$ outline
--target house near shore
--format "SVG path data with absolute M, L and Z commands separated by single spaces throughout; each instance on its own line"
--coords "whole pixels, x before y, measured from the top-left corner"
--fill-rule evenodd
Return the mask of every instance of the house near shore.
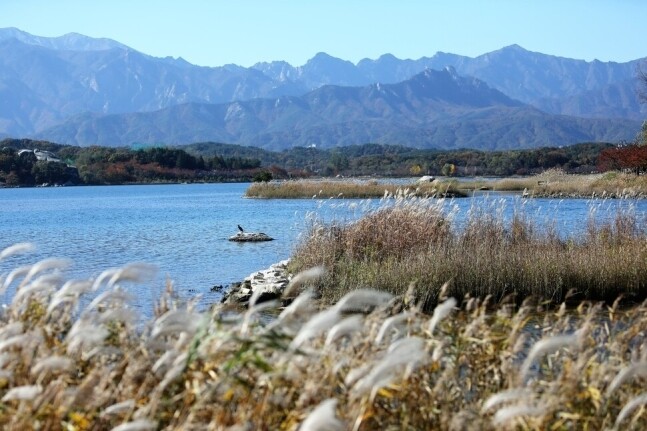
M 57 162 L 63 162 L 52 153 L 48 151 L 36 149 L 32 150 L 28 149 L 22 149 L 18 151 L 18 157 L 25 153 L 33 153 L 36 157 L 38 161 Z

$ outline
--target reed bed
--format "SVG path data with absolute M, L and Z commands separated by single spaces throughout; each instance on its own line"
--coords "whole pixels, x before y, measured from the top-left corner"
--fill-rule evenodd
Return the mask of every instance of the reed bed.
M 317 269 L 299 277 L 301 294 L 270 323 L 261 324 L 258 313 L 278 304 L 251 302 L 249 310 L 240 315 L 218 305 L 208 312 L 198 312 L 191 303 L 179 303 L 169 287 L 156 306 L 151 322 L 137 324 L 126 286 L 150 276 L 150 267 L 135 265 L 108 270 L 93 281 L 65 280 L 60 271 L 66 262 L 48 259 L 3 275 L 0 287 L 16 291 L 0 315 L 0 425 L 3 429 L 94 430 L 353 430 L 644 429 L 646 425 L 644 380 L 647 375 L 647 305 L 624 309 L 585 302 L 572 311 L 546 311 L 530 304 L 501 306 L 493 313 L 485 300 L 463 298 L 461 307 L 455 299 L 441 296 L 431 316 L 422 312 L 411 291 L 397 298 L 381 291 L 357 290 L 341 298 L 333 307 L 318 309 L 309 288 L 323 272 Z M 0 253 L 0 260 L 27 249 L 24 244 Z
M 443 208 L 444 202 L 411 198 L 399 199 L 392 205 L 384 205 L 352 223 L 322 223 L 314 221 L 309 232 L 295 250 L 290 266 L 293 273 L 314 266 L 324 266 L 328 271 L 319 291 L 324 301 L 331 303 L 354 289 L 369 287 L 400 295 L 406 291 L 411 283 L 415 283 L 417 297 L 423 300 L 427 310 L 435 305 L 438 295 L 438 287 L 450 279 L 449 294 L 456 297 L 471 296 L 483 298 L 489 295 L 497 302 L 513 294 L 519 302 L 530 295 L 559 304 L 568 298 L 612 301 L 621 294 L 627 299 L 640 301 L 647 297 L 647 220 L 642 220 L 629 209 L 618 211 L 611 221 L 595 223 L 593 209 L 587 228 L 575 236 L 562 238 L 549 223 L 543 225 L 529 220 L 520 208 L 509 221 L 505 220 L 500 202 L 494 200 L 484 207 L 473 207 L 462 226 L 458 226 L 455 215 Z
M 575 174 L 567 174 L 563 171 L 558 169 L 550 169 L 540 174 L 528 177 L 512 178 L 505 178 L 494 181 L 451 182 L 453 187 L 459 187 L 469 190 L 490 189 L 496 191 L 514 191 L 525 192 L 528 196 L 541 197 L 593 197 L 640 198 L 647 198 L 647 175 L 636 175 L 631 173 L 609 172 L 602 174 L 591 174 L 587 175 Z
M 406 189 L 406 194 L 421 197 L 459 197 L 465 195 L 452 185 L 445 185 L 441 187 L 433 183 L 419 183 L 407 185 L 381 184 L 374 180 L 363 181 L 359 180 L 345 180 L 341 181 L 323 180 L 292 180 L 289 181 L 254 183 L 245 191 L 245 196 L 257 198 L 280 199 L 312 198 L 317 199 L 340 198 L 381 198 L 386 195 L 396 196 L 403 193 Z

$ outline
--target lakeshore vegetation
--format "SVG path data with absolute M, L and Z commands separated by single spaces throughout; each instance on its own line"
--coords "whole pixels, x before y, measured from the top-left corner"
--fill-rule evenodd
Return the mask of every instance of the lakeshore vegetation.
M 315 222 L 294 252 L 289 268 L 296 274 L 280 302 L 259 302 L 254 294 L 246 311 L 215 304 L 208 312 L 176 297 L 170 282 L 157 303 L 150 322 L 142 322 L 128 292 L 129 285 L 151 278 L 152 267 L 140 263 L 107 270 L 94 280 L 68 280 L 61 274 L 70 263 L 60 259 L 48 259 L 0 275 L 0 290 L 7 304 L 0 308 L 0 427 L 7 429 L 104 430 L 116 431 L 189 429 L 358 430 L 390 429 L 498 430 L 498 429 L 643 429 L 647 426 L 647 221 L 627 207 L 608 222 L 599 222 L 592 216 L 583 232 L 564 238 L 551 225 L 539 225 L 518 212 L 508 221 L 494 199 L 491 207 L 474 207 L 464 224 L 458 225 L 450 209 L 443 207 L 448 200 L 423 197 L 448 195 L 455 183 L 420 185 L 418 191 L 393 190 L 381 206 L 353 223 Z M 183 151 L 173 149 L 90 149 L 96 160 L 88 155 L 76 158 L 79 178 L 93 178 L 96 183 L 146 178 L 146 182 L 216 177 L 177 176 L 178 172 L 207 172 L 205 169 L 178 167 L 178 159 L 187 163 L 216 163 L 217 158 L 185 158 Z M 641 187 L 642 167 L 630 174 L 610 173 L 597 179 L 615 182 L 620 197 L 628 197 L 626 189 Z M 220 156 L 225 163 L 249 163 L 247 173 L 268 173 L 255 161 L 240 156 Z M 0 261 L 30 251 L 31 245 L 19 244 L 0 252 Z M 562 171 L 546 172 L 535 184 L 550 187 Z M 1 162 L 15 163 L 16 149 L 3 150 Z M 26 154 L 33 165 L 21 173 L 50 168 Z M 83 171 L 77 162 L 87 156 L 97 167 Z M 441 168 L 452 174 L 460 168 L 446 161 Z M 273 320 L 261 316 L 262 312 L 277 309 Z M 587 193 L 607 193 L 589 184 Z M 275 166 L 272 176 L 290 172 Z M 321 184 L 312 194 L 324 197 Z M 329 189 L 334 194 L 340 183 L 332 183 Z M 504 187 L 521 189 L 522 183 Z
M 31 186 L 44 184 L 123 184 L 167 182 L 267 181 L 273 179 L 345 176 L 399 177 L 429 175 L 440 176 L 502 176 L 538 174 L 548 169 L 559 169 L 567 173 L 590 173 L 594 171 L 625 170 L 638 174 L 647 170 L 647 146 L 636 143 L 617 146 L 605 143 L 585 143 L 565 147 L 491 152 L 472 150 L 441 151 L 416 149 L 391 145 L 369 144 L 327 149 L 297 147 L 280 152 L 272 152 L 257 148 L 215 143 L 200 143 L 177 147 L 80 147 L 26 139 L 5 139 L 0 142 L 0 186 Z M 37 157 L 33 150 L 48 151 L 52 157 Z
M 641 301 L 647 298 L 647 219 L 629 209 L 619 210 L 610 221 L 595 220 L 595 207 L 584 230 L 562 237 L 548 221 L 543 225 L 529 220 L 520 209 L 515 209 L 512 219 L 506 221 L 500 201 L 493 199 L 488 205 L 474 206 L 459 227 L 444 200 L 437 201 L 402 195 L 352 223 L 321 222 L 313 221 L 309 232 L 295 251 L 290 263 L 292 272 L 299 272 L 311 267 L 324 266 L 328 274 L 322 279 L 320 292 L 325 302 L 332 303 L 347 293 L 359 288 L 371 287 L 397 295 L 403 294 L 414 283 L 417 297 L 427 312 L 437 303 L 440 286 L 449 281 L 449 295 L 459 298 L 468 295 L 483 298 L 489 296 L 497 303 L 511 296 L 518 302 L 530 296 L 557 303 L 567 300 L 613 300 L 622 295 L 628 300 Z
M 504 192 L 522 192 L 524 197 L 558 197 L 643 198 L 647 197 L 647 175 L 638 175 L 631 173 L 614 171 L 601 174 L 570 174 L 558 169 L 552 169 L 533 176 L 461 181 L 448 177 L 402 185 L 383 183 L 373 180 L 347 179 L 325 180 L 307 179 L 252 183 L 245 193 L 246 197 L 275 199 L 310 198 L 322 199 L 329 198 L 379 198 L 385 195 L 397 196 L 400 192 L 420 197 L 465 197 L 477 192 L 487 191 Z
M 150 278 L 150 268 L 141 264 L 112 269 L 89 281 L 65 280 L 60 273 L 70 262 L 48 259 L 3 275 L 2 287 L 12 294 L 0 314 L 0 425 L 5 429 L 91 430 L 257 429 L 266 430 L 369 430 L 630 429 L 647 428 L 647 396 L 643 383 L 647 368 L 647 309 L 644 303 L 629 308 L 584 301 L 570 311 L 564 306 L 548 310 L 540 303 L 494 304 L 485 299 L 452 297 L 450 290 L 438 293 L 438 304 L 426 314 L 414 287 L 397 296 L 382 291 L 359 289 L 340 297 L 333 306 L 320 308 L 314 300 L 317 271 L 311 271 L 289 290 L 302 292 L 269 324 L 258 313 L 278 305 L 270 302 L 258 303 L 252 298 L 249 309 L 239 314 L 220 305 L 200 313 L 192 303 L 181 303 L 174 295 L 170 284 L 157 304 L 151 322 L 140 322 L 128 296 L 128 285 Z M 24 243 L 0 252 L 0 260 L 30 250 Z M 433 231 L 441 234 L 444 228 L 433 220 Z
M 386 195 L 394 196 L 404 193 L 411 196 L 426 197 L 463 197 L 467 195 L 457 187 L 455 183 L 438 184 L 424 183 L 404 185 L 388 184 L 381 183 L 375 180 L 344 180 L 340 181 L 328 180 L 293 180 L 278 182 L 256 182 L 249 186 L 245 193 L 245 197 L 290 199 L 297 198 L 314 198 L 318 199 L 337 198 L 380 198 Z

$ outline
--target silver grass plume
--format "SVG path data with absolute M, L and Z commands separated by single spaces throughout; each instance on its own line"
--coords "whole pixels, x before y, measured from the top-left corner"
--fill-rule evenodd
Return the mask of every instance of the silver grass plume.
M 357 289 L 348 293 L 341 298 L 333 308 L 342 313 L 363 311 L 367 309 L 374 308 L 385 304 L 394 297 L 390 293 L 378 291 L 371 289 Z
M 373 364 L 369 363 L 365 363 L 349 371 L 344 380 L 345 387 L 350 387 L 361 378 L 365 376 L 370 371 Z
M 31 342 L 38 341 L 42 340 L 43 336 L 40 330 L 34 330 L 23 334 L 19 334 L 8 338 L 0 342 L 0 352 L 11 347 L 18 346 L 24 346 Z
M 13 322 L 8 324 L 0 329 L 0 340 L 4 340 L 11 337 L 24 333 L 24 326 L 23 322 L 17 321 L 19 322 Z
M 120 271 L 120 268 L 111 268 L 104 270 L 94 281 L 91 288 L 92 291 L 96 291 L 103 285 L 106 280 L 109 280 L 116 274 Z
M 403 323 L 407 321 L 413 314 L 409 312 L 403 312 L 385 319 L 381 326 L 375 339 L 375 344 L 380 344 L 389 331 L 394 330 Z
M 71 359 L 67 357 L 63 356 L 50 356 L 42 359 L 35 364 L 31 369 L 31 375 L 38 375 L 44 372 L 66 371 L 72 369 L 73 363 Z
M 312 304 L 313 294 L 311 290 L 307 289 L 300 294 L 279 314 L 278 318 L 268 324 L 266 328 L 272 330 L 280 326 L 284 327 L 289 323 L 296 319 L 295 318 L 300 315 L 311 314 L 313 308 Z
M 63 285 L 59 290 L 55 292 L 47 308 L 47 315 L 51 314 L 56 307 L 63 303 L 76 301 L 82 294 L 88 292 L 92 285 L 90 281 L 86 281 L 70 280 L 63 284 Z
M 338 339 L 345 336 L 358 332 L 363 328 L 363 319 L 361 315 L 354 315 L 344 319 L 333 326 L 330 331 L 329 331 L 325 341 L 325 345 L 328 346 Z
M 609 385 L 605 393 L 606 398 L 610 397 L 613 392 L 625 382 L 635 377 L 647 377 L 647 362 L 642 362 L 636 363 L 623 368 L 624 369 L 620 370 L 616 376 Z
M 103 417 L 122 414 L 131 410 L 136 407 L 135 401 L 131 399 L 124 401 L 112 405 L 106 408 L 101 412 L 100 416 Z
M 261 312 L 265 310 L 275 308 L 279 305 L 278 301 L 271 300 L 273 301 L 268 301 L 258 304 L 250 305 L 244 314 L 243 319 L 240 330 L 241 334 L 246 334 L 248 331 L 256 315 Z
M 155 321 L 151 334 L 151 338 L 156 338 L 164 335 L 175 334 L 185 332 L 192 335 L 199 329 L 204 317 L 200 314 L 181 309 L 168 311 Z
M 643 393 L 633 398 L 628 402 L 626 403 L 619 413 L 614 426 L 616 430 L 619 426 L 637 407 L 647 404 L 647 393 Z
M 298 273 L 293 277 L 284 291 L 282 297 L 287 298 L 295 296 L 300 288 L 306 284 L 311 283 L 325 275 L 326 271 L 325 267 L 321 266 L 317 266 L 312 268 L 302 271 Z
M 540 406 L 535 406 L 523 403 L 501 408 L 495 414 L 492 423 L 497 427 L 503 426 L 520 417 L 526 416 L 535 417 L 543 415 L 545 412 L 545 408 Z
M 19 277 L 24 276 L 31 270 L 31 266 L 22 266 L 12 270 L 7 276 L 4 280 L 0 289 L 0 293 L 3 293 L 13 282 L 15 280 Z
M 111 429 L 111 431 L 151 431 L 157 429 L 157 423 L 146 419 L 141 419 L 130 422 L 127 422 Z
M 389 384 L 395 377 L 397 371 L 403 368 L 413 368 L 423 361 L 426 356 L 424 345 L 424 340 L 418 337 L 408 337 L 395 342 L 384 357 L 371 369 L 369 373 L 357 381 L 352 388 L 353 396 L 360 397 L 370 391 L 372 399 L 379 389 Z
M 337 400 L 333 398 L 322 401 L 314 410 L 313 410 L 303 422 L 299 428 L 300 431 L 340 431 L 345 429 L 344 423 L 336 417 L 336 412 Z
M 522 365 L 520 373 L 520 382 L 523 384 L 526 380 L 527 375 L 533 363 L 545 356 L 562 348 L 571 346 L 577 343 L 580 335 L 579 330 L 574 333 L 567 335 L 558 335 L 543 339 L 534 344 Z
M 43 387 L 39 385 L 26 385 L 12 388 L 6 393 L 0 401 L 4 402 L 16 400 L 21 401 L 29 401 L 35 398 L 43 391 Z
M 522 399 L 526 398 L 532 394 L 532 392 L 526 388 L 514 388 L 499 392 L 491 396 L 484 402 L 482 407 L 481 412 L 484 413 L 501 404 L 512 401 L 518 401 Z
M 131 324 L 135 323 L 138 317 L 137 312 L 131 308 L 127 308 L 125 305 L 121 307 L 114 307 L 102 312 L 97 319 L 98 323 L 102 324 L 112 322 L 119 322 Z
M 300 331 L 297 334 L 290 344 L 292 350 L 296 349 L 309 339 L 314 337 L 322 333 L 329 328 L 335 325 L 339 321 L 341 317 L 338 311 L 334 308 L 329 308 L 316 314 L 304 324 Z
M 449 315 L 453 310 L 456 306 L 457 302 L 455 298 L 452 297 L 440 304 L 435 307 L 433 314 L 429 322 L 428 330 L 432 335 L 439 322 Z
M 164 377 L 157 387 L 157 390 L 162 391 L 173 381 L 183 373 L 187 366 L 188 352 L 184 352 L 177 356 L 174 360 L 169 370 L 165 373 Z
M 126 302 L 131 298 L 128 293 L 118 288 L 114 288 L 116 289 L 108 290 L 100 294 L 84 309 L 82 314 L 87 316 L 94 311 L 97 311 L 102 308 L 119 308 L 124 307 Z
M 170 349 L 165 352 L 152 366 L 151 370 L 154 374 L 158 374 L 158 371 L 166 370 L 179 355 L 178 351 L 174 349 Z
M 108 289 L 115 286 L 117 282 L 121 281 L 142 282 L 151 280 L 155 275 L 157 271 L 157 267 L 155 265 L 144 263 L 130 263 L 119 269 L 112 275 L 107 284 Z
M 48 258 L 42 260 L 31 266 L 21 284 L 21 286 L 25 285 L 36 275 L 44 271 L 53 270 L 58 270 L 62 271 L 68 268 L 72 263 L 71 259 L 52 258 Z
M 31 295 L 38 295 L 39 293 L 48 294 L 56 290 L 57 286 L 62 280 L 62 276 L 57 273 L 42 275 L 27 285 L 20 288 L 15 294 L 12 300 L 12 307 L 18 307 L 24 298 L 28 297 Z
M 35 246 L 30 243 L 18 243 L 3 249 L 0 253 L 0 261 L 12 256 L 25 253 L 31 252 L 35 250 Z
M 80 319 L 72 325 L 72 327 L 66 337 L 68 354 L 73 352 L 80 347 L 87 349 L 94 347 L 102 343 L 109 334 L 108 330 L 101 326 L 98 326 L 92 322 L 86 319 Z

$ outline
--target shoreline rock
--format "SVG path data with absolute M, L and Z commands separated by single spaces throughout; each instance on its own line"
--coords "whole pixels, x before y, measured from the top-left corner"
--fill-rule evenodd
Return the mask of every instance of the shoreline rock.
M 235 235 L 229 237 L 229 241 L 244 242 L 251 242 L 272 241 L 273 238 L 262 232 L 239 232 Z
M 228 304 L 247 304 L 252 295 L 260 288 L 259 296 L 257 302 L 258 303 L 264 302 L 280 298 L 283 292 L 289 283 L 291 277 L 287 270 L 288 260 L 284 260 L 270 266 L 269 268 L 255 272 L 246 277 L 242 282 L 232 284 L 221 300 L 221 303 Z

